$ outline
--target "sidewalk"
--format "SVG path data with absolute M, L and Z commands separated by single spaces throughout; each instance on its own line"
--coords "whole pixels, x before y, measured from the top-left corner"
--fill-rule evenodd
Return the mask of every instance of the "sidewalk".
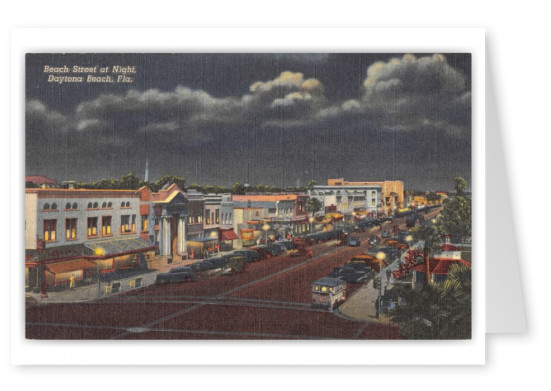
M 379 295 L 379 290 L 373 287 L 373 280 L 360 288 L 355 292 L 342 304 L 338 307 L 338 311 L 343 315 L 349 318 L 360 321 L 376 321 L 381 322 L 383 318 L 387 319 L 384 315 L 379 319 L 377 319 L 377 315 L 376 302 Z M 399 261 L 404 261 L 407 252 L 404 252 L 401 257 L 382 270 L 382 282 L 387 289 L 391 289 L 394 284 L 394 277 L 391 276 L 390 281 L 387 283 L 386 274 L 386 269 L 393 271 L 399 268 Z M 418 248 L 419 243 L 411 246 L 412 250 Z M 375 278 L 379 277 L 378 273 Z
M 61 291 L 52 291 L 47 293 L 47 297 L 42 298 L 40 293 L 26 292 L 26 296 L 31 297 L 39 304 L 64 303 L 86 302 L 115 296 L 120 293 L 128 292 L 134 290 L 154 284 L 158 273 L 166 272 L 174 267 L 187 266 L 199 261 L 202 259 L 186 260 L 181 260 L 174 257 L 173 262 L 169 264 L 167 256 L 157 256 L 148 263 L 148 271 L 130 276 L 110 281 L 120 283 L 120 290 L 116 293 L 111 293 L 105 290 L 111 283 L 103 281 L 100 284 L 98 293 L 98 284 L 97 282 Z M 137 278 L 141 278 L 141 287 L 135 287 L 134 284 Z M 231 252 L 221 252 L 220 255 L 227 254 Z

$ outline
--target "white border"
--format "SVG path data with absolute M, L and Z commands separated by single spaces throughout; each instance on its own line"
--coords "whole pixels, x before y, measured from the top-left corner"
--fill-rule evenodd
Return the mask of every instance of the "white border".
M 485 154 L 485 111 L 485 49 L 483 29 L 367 29 L 360 28 L 330 29 L 202 29 L 17 29 L 12 31 L 11 62 L 11 131 L 10 226 L 15 236 L 10 242 L 11 348 L 10 352 L 12 363 L 18 365 L 48 364 L 55 365 L 88 364 L 117 365 L 172 365 L 176 364 L 195 365 L 415 365 L 485 364 Z M 24 339 L 23 268 L 21 263 L 24 258 L 23 246 L 24 104 L 24 55 L 28 52 L 231 52 L 468 52 L 472 53 L 473 151 L 472 155 L 473 225 L 473 338 L 469 341 L 335 341 L 328 342 L 234 341 L 37 341 Z

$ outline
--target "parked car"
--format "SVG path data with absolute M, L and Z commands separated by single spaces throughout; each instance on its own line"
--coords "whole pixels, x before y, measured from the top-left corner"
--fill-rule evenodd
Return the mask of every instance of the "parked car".
M 252 262 L 261 260 L 262 258 L 258 251 L 250 249 L 241 249 L 243 250 L 238 250 L 233 252 L 233 254 L 239 255 L 244 257 L 247 263 L 248 262 Z
M 354 247 L 359 247 L 361 243 L 360 239 L 358 237 L 350 236 L 348 241 L 348 245 Z
M 381 233 L 381 238 L 386 239 L 390 238 L 391 236 L 390 231 L 387 230 L 383 230 Z
M 330 276 L 334 278 L 339 278 L 347 282 L 351 282 L 355 283 L 360 282 L 368 278 L 368 270 L 359 270 L 353 267 L 346 265 L 345 266 L 341 266 L 334 269 Z
M 381 240 L 378 236 L 374 235 L 371 235 L 368 240 L 370 241 L 368 242 L 370 246 L 374 246 L 380 243 L 381 241 Z
M 203 260 L 203 261 L 192 263 L 189 267 L 195 271 L 197 273 L 215 269 L 215 267 L 212 263 L 207 260 Z
M 168 273 L 159 273 L 156 277 L 156 283 L 159 284 L 174 283 L 183 282 L 191 280 L 193 281 L 197 281 L 197 277 L 195 271 L 190 267 L 179 267 L 171 269 Z
M 275 242 L 268 245 L 269 246 L 274 249 L 275 253 L 276 253 L 275 255 L 285 254 L 287 251 L 287 250 L 286 246 L 278 242 Z
M 295 247 L 292 241 L 288 240 L 287 241 L 283 241 L 279 242 L 281 244 L 285 246 L 287 250 L 291 250 L 295 248 Z
M 261 259 L 269 259 L 276 255 L 277 255 L 275 249 L 267 245 L 259 245 L 261 246 L 256 246 L 250 248 L 260 253 Z

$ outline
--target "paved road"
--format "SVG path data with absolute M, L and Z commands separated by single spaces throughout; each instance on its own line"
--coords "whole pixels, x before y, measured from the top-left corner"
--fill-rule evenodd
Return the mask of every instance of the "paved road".
M 310 307 L 311 282 L 330 273 L 334 267 L 342 265 L 354 255 L 366 251 L 368 246 L 367 240 L 363 240 L 361 247 L 337 247 L 334 241 L 313 246 L 313 258 L 282 256 L 259 262 L 247 264 L 243 273 L 227 276 L 218 276 L 201 279 L 197 282 L 166 285 L 151 285 L 144 288 L 131 290 L 119 295 L 81 303 L 55 303 L 26 309 L 26 337 L 36 339 L 391 339 L 400 338 L 397 326 L 375 322 L 373 318 L 352 318 L 337 311 L 331 312 Z M 349 284 L 349 297 L 355 298 L 367 293 L 367 301 L 374 300 L 372 287 L 361 288 L 362 284 Z M 354 235 L 367 239 L 371 231 Z

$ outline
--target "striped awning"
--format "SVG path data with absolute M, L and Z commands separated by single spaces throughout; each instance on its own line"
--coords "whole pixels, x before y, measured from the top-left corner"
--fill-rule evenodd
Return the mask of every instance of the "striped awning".
M 88 249 L 92 251 L 93 255 L 100 256 L 107 256 L 127 254 L 146 251 L 155 249 L 156 246 L 146 240 L 139 238 L 133 238 L 129 239 L 117 239 L 105 241 L 90 242 L 83 245 Z

